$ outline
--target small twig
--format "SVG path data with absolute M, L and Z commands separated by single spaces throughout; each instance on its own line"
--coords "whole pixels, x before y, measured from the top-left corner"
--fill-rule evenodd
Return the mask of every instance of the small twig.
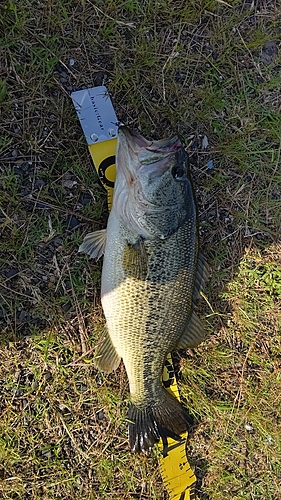
M 66 90 L 60 82 L 54 77 L 54 80 L 56 83 L 66 95 L 69 100 L 70 97 L 68 90 L 67 92 Z
M 75 438 L 69 430 L 65 422 L 60 413 L 58 413 L 58 415 L 65 430 L 70 439 L 73 444 L 75 449 L 86 459 L 87 459 L 88 461 L 89 457 L 85 452 L 83 452 L 76 442 Z
M 86 326 L 84 321 L 82 312 L 74 290 L 70 269 L 67 262 L 66 266 L 68 271 L 68 272 L 70 280 L 72 295 L 74 300 L 78 322 L 78 328 L 80 336 L 81 346 L 82 352 L 85 356 L 87 352 L 88 351 L 87 346 L 88 339 L 86 333 L 85 335 L 86 330 Z
M 268 205 L 269 193 L 272 185 L 273 179 L 277 171 L 280 167 L 280 161 L 281 147 L 281 143 L 280 143 L 278 151 L 277 156 L 276 164 L 273 172 L 268 186 L 266 195 L 267 207 L 268 207 Z M 268 208 L 266 210 L 266 224 L 268 224 L 269 219 L 268 212 Z
M 26 27 L 26 31 L 31 35 L 31 37 L 36 39 L 44 48 L 46 50 L 54 57 L 56 58 L 57 56 L 53 51 L 49 49 L 43 41 L 31 30 L 27 28 Z M 59 62 L 67 71 L 69 73 L 76 79 L 77 79 L 76 75 L 72 72 L 66 64 L 60 59 L 58 59 Z
M 134 28 L 136 27 L 135 23 L 129 22 L 127 22 L 119 21 L 108 15 L 104 12 L 98 7 L 89 0 L 87 0 L 97 12 L 101 13 L 103 16 L 115 22 L 120 25 L 129 27 Z
M 163 101 L 166 102 L 166 97 L 165 82 L 165 78 L 164 73 L 167 66 L 170 62 L 170 61 L 175 58 L 180 54 L 177 52 L 178 42 L 178 41 L 180 38 L 181 29 L 180 31 L 177 40 L 176 44 L 173 47 L 172 51 L 168 56 L 166 60 L 162 69 L 162 79 L 163 97 Z
M 233 8 L 233 6 L 222 0 L 215 0 L 219 3 L 225 5 L 231 8 Z
M 86 356 L 90 354 L 94 351 L 96 347 L 93 347 L 91 348 L 80 356 L 70 363 L 64 366 L 70 367 L 68 366 L 85 366 L 85 362 L 84 364 L 77 365 L 77 363 L 83 359 Z M 101 340 L 100 344 L 102 342 Z
M 223 315 L 215 311 L 214 310 L 212 306 L 207 297 L 201 289 L 200 294 L 207 304 L 212 312 L 213 315 L 222 316 L 223 316 Z
M 67 215 L 71 214 L 72 215 L 77 216 L 77 211 L 75 212 L 56 205 L 40 199 L 39 199 L 38 195 L 36 199 L 30 198 L 26 196 L 22 198 L 22 199 L 35 204 L 35 209 L 37 208 L 36 205 L 38 202 L 46 206 L 43 208 L 48 208 L 56 210 L 66 214 Z M 86 217 L 81 214 L 79 214 L 79 218 L 80 218 L 86 221 L 91 222 L 93 223 L 93 219 Z
M 227 239 L 235 234 L 241 230 L 242 226 L 238 226 L 238 228 L 234 231 L 231 233 L 227 235 L 222 238 L 221 237 L 221 241 L 223 241 Z
M 2 287 L 11 292 L 14 294 L 15 294 L 28 298 L 30 300 L 31 297 L 30 296 L 23 293 L 16 291 L 18 290 L 12 289 L 10 288 L 5 285 L 1 282 L 0 283 L 0 288 Z M 16 276 L 15 274 L 13 277 Z
M 242 42 L 248 53 L 249 54 L 252 61 L 256 69 L 261 77 L 263 77 L 262 73 L 259 66 L 255 61 L 251 52 L 247 46 L 238 28 L 236 28 L 238 34 Z
M 231 411 L 230 416 L 226 425 L 225 434 L 226 435 L 228 431 L 228 425 L 234 413 L 236 403 L 237 401 L 237 411 L 239 410 L 241 402 L 243 386 L 245 368 L 246 364 L 247 361 L 253 346 L 251 344 L 246 354 L 242 367 L 240 379 L 240 384 L 239 389 L 236 396 L 234 400 L 233 406 Z M 235 434 L 238 428 L 239 427 L 237 427 L 234 433 Z

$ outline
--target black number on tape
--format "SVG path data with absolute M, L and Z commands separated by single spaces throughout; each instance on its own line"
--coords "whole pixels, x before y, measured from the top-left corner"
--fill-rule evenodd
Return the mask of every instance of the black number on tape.
M 103 183 L 107 186 L 113 188 L 114 188 L 114 182 L 108 179 L 106 173 L 107 169 L 111 166 L 115 164 L 116 161 L 115 156 L 111 156 L 106 158 L 100 163 L 98 170 L 98 174 L 101 181 Z
M 173 366 L 166 358 L 165 362 L 165 366 L 167 370 L 168 374 L 168 380 L 163 380 L 163 383 L 165 388 L 169 388 L 172 384 L 174 380 L 175 375 Z

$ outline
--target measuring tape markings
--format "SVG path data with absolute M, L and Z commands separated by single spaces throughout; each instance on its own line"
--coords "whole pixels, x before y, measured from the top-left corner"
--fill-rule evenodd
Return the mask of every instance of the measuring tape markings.
M 107 192 L 108 202 L 108 207 L 110 211 L 112 205 L 114 186 L 116 175 L 116 156 L 115 156 L 117 144 L 117 137 L 109 140 L 102 142 L 94 144 L 88 145 L 89 150 L 94 164 L 100 180 L 105 188 Z
M 102 161 L 98 167 L 98 174 L 101 181 L 105 185 L 110 188 L 114 188 L 114 180 L 111 180 L 113 176 L 111 171 L 110 173 L 111 168 L 113 170 L 117 169 L 116 168 L 116 162 L 115 155 L 106 158 Z

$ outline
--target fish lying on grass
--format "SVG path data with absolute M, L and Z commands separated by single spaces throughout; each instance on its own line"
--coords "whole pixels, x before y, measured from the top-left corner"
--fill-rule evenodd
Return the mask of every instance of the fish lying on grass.
M 119 131 L 116 164 L 116 178 L 112 209 L 109 216 L 107 229 L 88 234 L 79 249 L 97 260 L 104 253 L 102 277 L 101 298 L 107 324 L 108 335 L 98 349 L 95 364 L 101 370 L 108 373 L 116 369 L 122 357 L 129 378 L 131 402 L 128 414 L 129 426 L 129 440 L 132 451 L 147 452 L 161 438 L 165 447 L 168 435 L 175 439 L 190 426 L 192 419 L 177 399 L 166 391 L 161 382 L 162 369 L 167 355 L 172 349 L 193 347 L 199 344 L 205 336 L 201 322 L 193 310 L 193 302 L 198 296 L 204 276 L 204 263 L 198 257 L 198 245 L 196 207 L 189 169 L 187 155 L 179 139 L 149 141 L 123 127 Z

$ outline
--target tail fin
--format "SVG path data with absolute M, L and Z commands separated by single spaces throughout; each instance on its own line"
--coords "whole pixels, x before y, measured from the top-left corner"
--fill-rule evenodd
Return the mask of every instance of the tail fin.
M 130 447 L 133 452 L 145 452 L 150 451 L 154 444 L 158 442 L 161 438 L 163 442 L 163 451 L 164 457 L 167 453 L 167 438 L 170 437 L 177 441 L 181 440 L 180 434 L 189 429 L 193 422 L 193 419 L 175 397 L 170 394 L 163 388 L 161 394 L 161 398 L 156 401 L 152 401 L 146 406 L 140 408 L 132 404 L 129 409 L 128 414 L 129 425 L 128 430 Z

